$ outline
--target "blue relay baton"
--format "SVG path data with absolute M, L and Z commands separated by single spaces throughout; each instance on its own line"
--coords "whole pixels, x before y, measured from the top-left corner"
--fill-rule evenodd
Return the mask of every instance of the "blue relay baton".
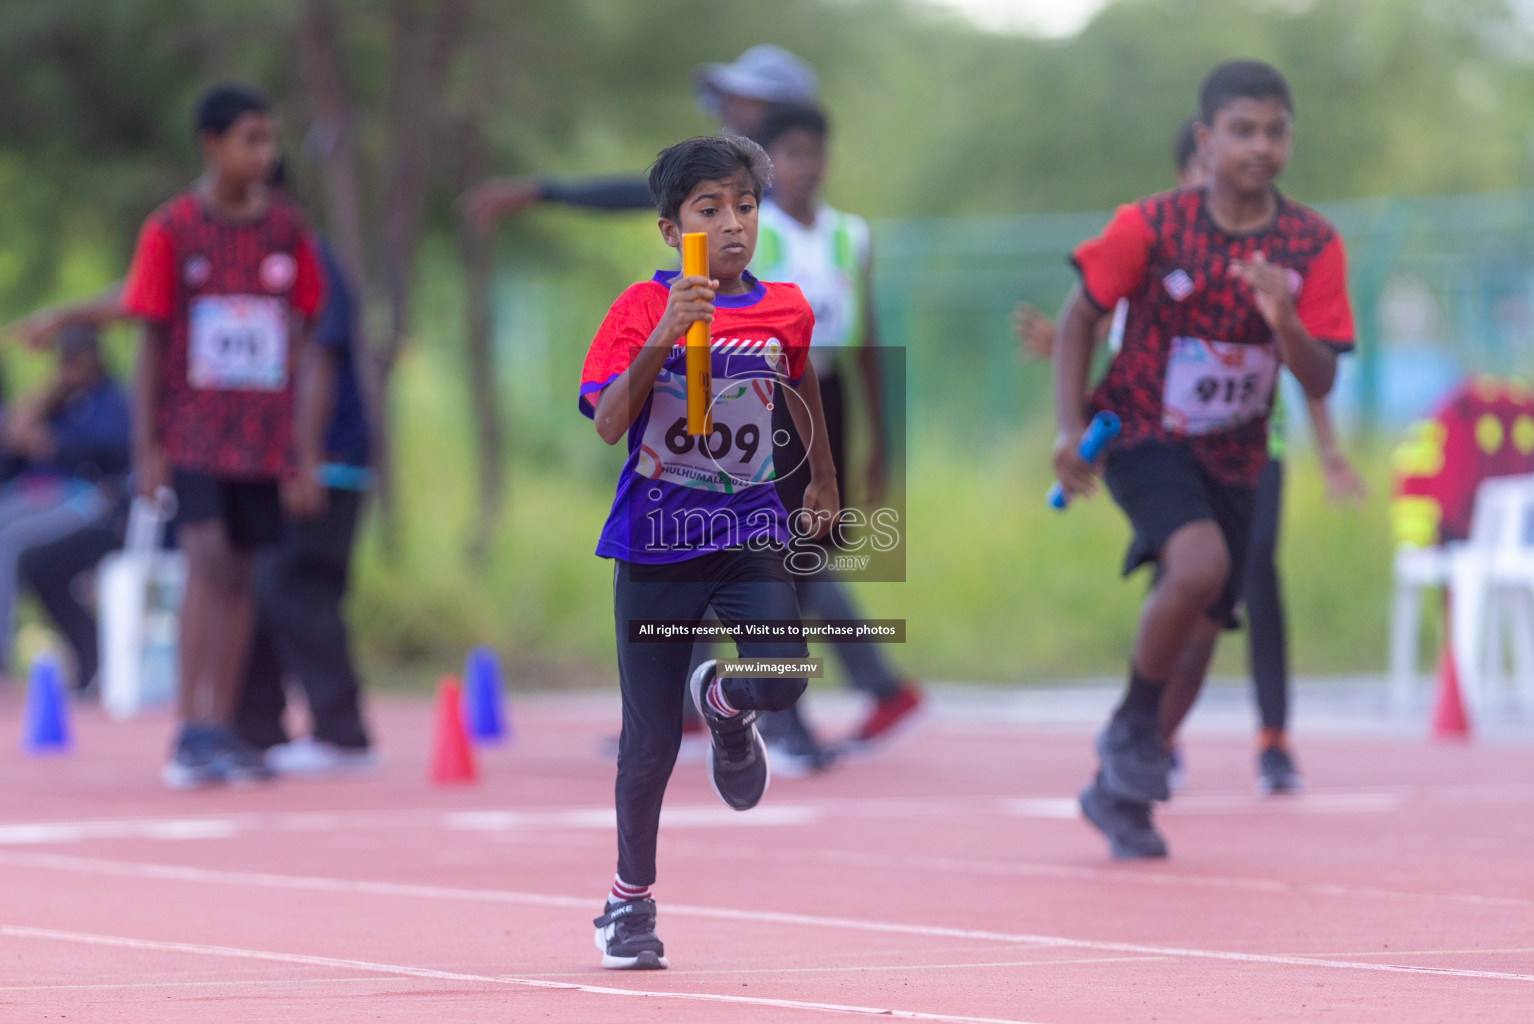
M 1121 426 L 1120 418 L 1113 412 L 1104 410 L 1096 414 L 1089 424 L 1079 443 L 1078 456 L 1088 463 L 1094 462 L 1108 442 L 1120 432 Z M 1047 500 L 1050 506 L 1057 510 L 1064 510 L 1070 501 L 1060 482 L 1056 481 L 1049 490 Z

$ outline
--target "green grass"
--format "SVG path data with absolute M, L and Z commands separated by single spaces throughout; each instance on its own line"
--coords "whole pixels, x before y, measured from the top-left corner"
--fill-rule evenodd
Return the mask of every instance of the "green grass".
M 445 359 L 416 350 L 398 368 L 394 400 L 400 440 L 400 543 L 392 555 L 385 553 L 376 521 L 368 525 L 360 550 L 352 609 L 360 649 L 372 675 L 386 685 L 421 687 L 458 665 L 469 645 L 490 642 L 509 660 L 513 685 L 531 688 L 594 685 L 614 679 L 609 564 L 591 553 L 608 508 L 617 458 L 571 410 L 566 444 L 589 444 L 593 459 L 566 467 L 527 455 L 514 456 L 507 516 L 487 556 L 471 563 L 464 547 L 474 506 L 466 414 Z M 984 452 L 932 439 L 916 442 L 908 468 L 907 582 L 858 585 L 867 615 L 907 619 L 908 643 L 891 651 L 903 668 L 926 679 L 1011 683 L 1118 674 L 1123 670 L 1145 584 L 1144 574 L 1123 581 L 1118 574 L 1128 529 L 1105 493 L 1058 515 L 1046 508 L 1048 433 L 1036 427 Z M 1301 450 L 1291 460 L 1280 545 L 1295 672 L 1317 674 L 1380 671 L 1384 661 L 1390 550 L 1385 514 L 1389 471 L 1382 454 L 1360 458 L 1374 494 L 1363 507 L 1335 508 L 1325 502 L 1314 460 Z M 1233 635 L 1222 645 L 1215 671 L 1239 675 L 1245 665 L 1244 636 Z
M 1048 433 L 1026 430 L 984 464 L 928 449 L 914 456 L 910 469 L 908 583 L 897 585 L 863 585 L 860 590 L 870 613 L 908 619 L 907 664 L 920 675 L 948 680 L 1021 682 L 1122 673 L 1148 580 L 1144 571 L 1124 581 L 1118 575 L 1129 532 L 1125 520 L 1104 492 L 1057 515 L 1041 499 L 1050 479 L 1047 471 Z M 1323 674 L 1374 671 L 1383 669 L 1391 549 L 1384 523 L 1388 477 L 1383 459 L 1365 453 L 1361 463 L 1372 484 L 1372 498 L 1362 507 L 1336 507 L 1326 503 L 1313 458 L 1299 452 L 1289 465 L 1280 551 L 1280 570 L 1286 595 L 1293 666 L 1296 672 Z M 1246 663 L 1245 634 L 1226 634 L 1215 671 L 1240 675 Z

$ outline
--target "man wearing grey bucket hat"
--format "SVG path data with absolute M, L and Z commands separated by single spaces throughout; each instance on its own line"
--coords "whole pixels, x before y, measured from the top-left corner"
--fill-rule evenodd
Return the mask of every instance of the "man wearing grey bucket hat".
M 762 43 L 747 50 L 731 63 L 710 63 L 699 66 L 693 74 L 698 107 L 728 131 L 754 139 L 769 105 L 779 102 L 813 102 L 818 96 L 818 77 L 803 60 L 780 46 Z M 493 178 L 469 190 L 464 197 L 464 212 L 469 221 L 482 230 L 488 230 L 502 220 L 542 202 L 556 202 L 590 209 L 613 210 L 643 210 L 653 208 L 646 178 L 638 175 L 589 179 L 559 180 L 535 177 Z
M 774 103 L 813 103 L 818 95 L 818 77 L 804 61 L 781 47 L 771 44 L 762 44 L 748 49 L 731 64 L 711 63 L 702 65 L 695 71 L 694 80 L 699 106 L 704 112 L 732 130 L 753 139 L 758 137 L 767 108 Z

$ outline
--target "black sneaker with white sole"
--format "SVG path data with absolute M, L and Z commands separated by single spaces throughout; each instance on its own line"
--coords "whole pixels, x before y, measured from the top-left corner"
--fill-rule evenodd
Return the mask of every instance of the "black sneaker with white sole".
M 1124 800 L 1145 803 L 1168 800 L 1170 796 L 1169 784 L 1170 758 L 1160 734 L 1158 714 L 1138 714 L 1117 712 L 1098 736 L 1097 747 L 1101 766 L 1100 783 L 1111 793 Z
M 220 767 L 227 781 L 236 785 L 270 781 L 275 778 L 275 772 L 269 765 L 263 752 L 239 737 L 230 728 L 216 727 L 212 736 L 215 760 Z
M 172 751 L 172 756 L 162 769 L 162 781 L 168 787 L 174 789 L 191 789 L 223 784 L 228 781 L 227 767 L 219 757 L 217 729 L 212 726 L 196 723 L 184 723 L 178 732 Z
M 594 920 L 596 946 L 602 953 L 602 966 L 607 969 L 626 970 L 656 970 L 669 968 L 661 940 L 655 935 L 656 905 L 654 899 L 635 899 L 606 904 L 603 915 Z
M 1298 792 L 1302 788 L 1303 780 L 1292 757 L 1286 749 L 1278 746 L 1270 746 L 1261 751 L 1258 758 L 1258 775 L 1257 788 L 1259 795 L 1265 796 Z
M 821 744 L 808 729 L 798 715 L 796 706 L 783 711 L 762 713 L 755 724 L 769 754 L 769 760 L 773 773 L 781 777 L 800 778 L 828 770 L 836 760 L 837 752 L 831 748 Z
M 1080 795 L 1080 805 L 1086 819 L 1107 838 L 1111 855 L 1116 859 L 1160 859 L 1169 855 L 1165 841 L 1151 822 L 1151 803 L 1124 800 L 1105 788 L 1100 774 L 1083 789 Z
M 725 804 L 736 810 L 747 810 L 757 805 L 767 790 L 770 775 L 766 748 L 754 724 L 760 712 L 753 710 L 744 710 L 728 718 L 719 715 L 705 701 L 705 692 L 715 673 L 715 660 L 708 660 L 699 665 L 690 678 L 689 688 L 710 735 L 711 748 L 705 762 L 709 780 L 714 791 Z

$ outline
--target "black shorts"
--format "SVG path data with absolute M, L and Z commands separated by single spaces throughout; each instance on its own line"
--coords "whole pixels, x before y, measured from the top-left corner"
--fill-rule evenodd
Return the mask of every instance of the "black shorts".
M 1222 593 L 1206 614 L 1224 624 L 1230 623 L 1241 591 L 1255 504 L 1255 489 L 1223 484 L 1210 477 L 1197 462 L 1191 450 L 1180 444 L 1151 441 L 1109 454 L 1103 477 L 1116 503 L 1123 509 L 1134 531 L 1123 567 L 1124 576 L 1146 563 L 1158 561 L 1162 547 L 1177 529 L 1194 522 L 1212 520 L 1222 532 L 1229 557 L 1230 570 Z
M 225 524 L 231 544 L 237 549 L 248 550 L 276 544 L 283 538 L 283 523 L 279 487 L 276 480 L 230 480 L 175 468 L 173 472 L 173 486 L 177 502 L 176 524 L 191 524 L 219 519 Z

